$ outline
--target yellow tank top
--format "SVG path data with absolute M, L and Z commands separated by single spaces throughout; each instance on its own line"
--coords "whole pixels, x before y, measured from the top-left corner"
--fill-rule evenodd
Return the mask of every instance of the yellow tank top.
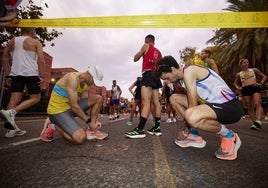
M 47 113 L 50 114 L 56 114 L 64 112 L 70 109 L 69 101 L 68 98 L 67 91 L 65 86 L 62 86 L 57 82 L 54 87 L 52 92 L 51 95 L 47 109 Z M 80 94 L 87 90 L 88 88 L 86 84 L 82 89 L 79 84 L 78 84 L 78 86 L 76 89 L 77 93 Z

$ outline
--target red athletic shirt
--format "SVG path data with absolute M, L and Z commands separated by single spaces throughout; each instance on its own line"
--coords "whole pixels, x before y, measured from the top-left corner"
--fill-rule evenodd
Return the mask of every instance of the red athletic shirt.
M 147 71 L 145 70 L 150 70 L 155 71 L 156 67 L 156 63 L 161 57 L 162 59 L 162 55 L 160 51 L 152 45 L 150 43 L 149 45 L 149 49 L 145 55 L 143 57 L 142 72 Z

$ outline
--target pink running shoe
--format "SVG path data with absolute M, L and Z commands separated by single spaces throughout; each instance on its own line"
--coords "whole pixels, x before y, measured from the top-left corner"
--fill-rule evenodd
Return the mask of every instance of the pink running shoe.
M 45 142 L 49 142 L 53 141 L 53 137 L 55 130 L 51 128 L 51 124 L 50 123 L 46 126 L 48 127 L 43 131 L 42 131 L 40 135 L 40 139 Z
M 88 130 L 86 131 L 87 135 L 87 140 L 92 140 L 96 139 L 98 140 L 102 140 L 108 137 L 108 133 L 103 132 L 98 130 L 96 131 Z
M 184 147 L 189 147 L 204 148 L 206 146 L 206 142 L 201 136 L 197 136 L 192 134 L 188 134 L 186 138 L 184 139 L 177 139 L 175 140 L 175 144 L 181 147 L 186 148 Z
M 237 152 L 241 145 L 241 141 L 238 135 L 239 134 L 234 133 L 234 136 L 230 138 L 227 138 L 221 137 L 221 145 L 219 149 L 215 152 L 215 156 L 219 159 L 226 160 L 235 160 L 237 157 Z

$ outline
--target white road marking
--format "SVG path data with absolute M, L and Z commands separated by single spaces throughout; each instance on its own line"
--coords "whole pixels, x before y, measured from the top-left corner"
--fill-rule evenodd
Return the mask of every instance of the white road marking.
M 0 145 L 0 150 L 3 149 L 4 149 L 20 145 L 28 143 L 33 142 L 40 140 L 40 138 L 38 137 L 36 138 L 34 138 L 30 139 L 17 142 L 11 143 L 1 146 Z

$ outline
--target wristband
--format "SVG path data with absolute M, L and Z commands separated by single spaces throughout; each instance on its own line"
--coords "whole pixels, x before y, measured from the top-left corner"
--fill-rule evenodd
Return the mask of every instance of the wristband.
M 87 124 L 91 122 L 91 118 L 90 117 L 84 122 Z

